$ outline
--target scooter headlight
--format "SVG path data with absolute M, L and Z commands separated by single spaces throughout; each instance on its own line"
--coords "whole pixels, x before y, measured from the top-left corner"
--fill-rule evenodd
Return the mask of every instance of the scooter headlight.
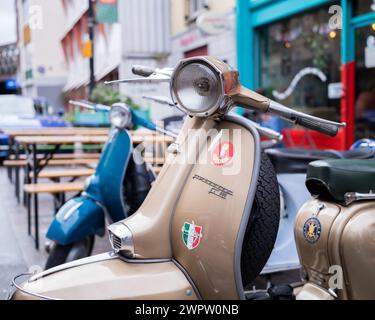
M 205 117 L 210 116 L 220 111 L 225 104 L 225 79 L 227 74 L 232 72 L 228 66 L 222 62 L 210 57 L 197 57 L 181 61 L 175 70 L 172 76 L 171 87 L 171 91 L 174 102 L 186 113 L 192 116 Z
M 131 111 L 130 113 L 130 108 L 124 103 L 117 103 L 112 105 L 109 115 L 111 124 L 115 127 L 119 129 L 123 129 L 127 127 L 131 124 L 132 118 Z

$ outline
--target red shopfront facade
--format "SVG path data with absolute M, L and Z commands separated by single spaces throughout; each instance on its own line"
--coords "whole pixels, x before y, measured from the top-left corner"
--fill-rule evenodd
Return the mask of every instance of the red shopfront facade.
M 243 83 L 251 88 L 263 91 L 268 97 L 301 111 L 323 118 L 347 123 L 347 128 L 342 128 L 336 138 L 330 138 L 312 131 L 292 127 L 286 123 L 282 123 L 285 145 L 289 147 L 299 147 L 343 150 L 349 148 L 354 141 L 361 138 L 375 138 L 375 0 L 350 0 L 334 1 L 312 0 L 303 1 L 291 0 L 237 0 L 237 25 L 238 65 Z

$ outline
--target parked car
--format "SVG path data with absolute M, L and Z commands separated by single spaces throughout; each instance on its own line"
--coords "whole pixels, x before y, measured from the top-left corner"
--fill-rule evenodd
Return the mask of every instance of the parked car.
M 67 127 L 68 123 L 64 121 L 61 115 L 49 115 L 48 104 L 45 99 L 39 98 L 34 99 L 29 97 L 14 95 L 0 95 L 0 159 L 5 159 L 8 155 L 8 137 L 3 130 L 8 129 L 30 129 L 48 127 Z

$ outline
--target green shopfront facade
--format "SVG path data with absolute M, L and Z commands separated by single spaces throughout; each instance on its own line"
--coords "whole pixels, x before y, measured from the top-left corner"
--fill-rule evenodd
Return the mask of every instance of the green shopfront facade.
M 310 147 L 340 149 L 346 149 L 358 138 L 375 138 L 375 0 L 341 0 L 336 1 L 318 0 L 237 0 L 237 38 L 238 66 L 243 84 L 253 89 L 260 90 L 270 98 L 307 113 L 332 120 L 346 122 L 348 127 L 342 129 L 336 138 L 329 138 L 317 133 L 283 124 L 284 128 L 285 145 L 292 147 Z

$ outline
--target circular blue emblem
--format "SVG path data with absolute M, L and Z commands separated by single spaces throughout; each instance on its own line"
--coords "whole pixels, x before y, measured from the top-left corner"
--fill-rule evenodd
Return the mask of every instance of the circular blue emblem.
M 321 233 L 321 225 L 320 221 L 316 218 L 312 217 L 314 218 L 309 218 L 305 223 L 303 229 L 303 234 L 306 240 L 310 243 L 315 243 L 319 240 Z

